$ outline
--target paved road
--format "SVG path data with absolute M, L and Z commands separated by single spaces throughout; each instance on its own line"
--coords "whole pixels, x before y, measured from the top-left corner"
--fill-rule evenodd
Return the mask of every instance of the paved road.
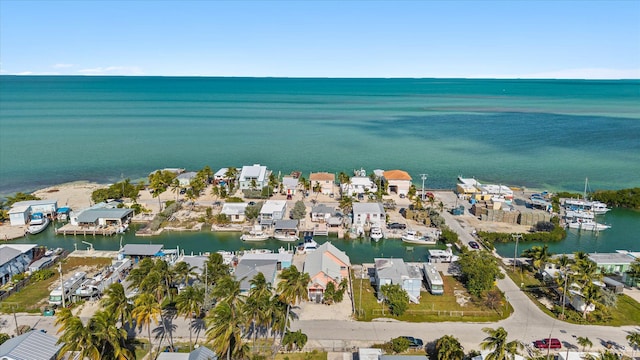
M 602 348 L 607 340 L 629 348 L 625 336 L 632 331 L 640 331 L 640 327 L 615 327 L 569 324 L 550 317 L 540 310 L 519 288 L 509 277 L 505 276 L 497 285 L 514 308 L 514 312 L 509 318 L 496 323 L 464 323 L 452 322 L 430 323 L 378 322 L 333 321 L 298 321 L 292 326 L 296 329 L 302 329 L 308 336 L 312 345 L 325 348 L 347 346 L 354 344 L 362 345 L 383 342 L 401 335 L 421 336 L 427 343 L 447 334 L 455 335 L 466 349 L 477 349 L 486 335 L 481 329 L 485 327 L 496 328 L 502 326 L 508 331 L 510 339 L 516 339 L 526 343 L 549 336 L 559 338 L 565 347 L 578 346 L 575 337 L 580 336 L 589 338 L 594 343 L 594 349 Z M 444 217 L 448 226 L 457 233 L 464 244 L 474 239 L 470 232 L 474 229 L 463 227 L 452 214 L 444 213 Z

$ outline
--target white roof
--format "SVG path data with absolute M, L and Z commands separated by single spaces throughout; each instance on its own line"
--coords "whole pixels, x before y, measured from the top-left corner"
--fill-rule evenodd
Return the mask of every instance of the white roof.
M 482 185 L 475 179 L 471 178 L 464 178 L 460 176 L 459 175 L 458 180 L 460 183 L 474 186 L 478 186 Z
M 12 248 L 22 252 L 23 253 L 25 253 L 30 250 L 38 246 L 37 244 L 0 244 L 0 249 L 7 247 L 8 248 Z
M 267 200 L 262 207 L 260 211 L 261 214 L 271 214 L 277 211 L 284 211 L 282 210 L 286 208 L 286 201 L 284 200 Z
M 374 213 L 385 214 L 384 208 L 382 204 L 383 203 L 365 203 L 355 202 L 352 204 L 353 212 L 354 214 L 361 213 Z
M 289 177 L 283 177 L 282 182 L 285 187 L 290 188 L 294 188 L 298 186 L 299 181 L 297 178 Z
M 9 211 L 9 214 L 15 214 L 24 213 L 28 211 L 30 207 L 30 205 L 26 205 L 16 206 L 15 203 Z
M 0 358 L 4 359 L 19 360 L 49 360 L 55 357 L 63 344 L 56 344 L 58 339 L 55 337 L 37 330 L 31 331 L 10 339 L 0 345 Z
M 256 178 L 260 182 L 264 181 L 266 176 L 267 168 L 266 166 L 262 166 L 258 164 L 255 164 L 251 166 L 243 166 L 240 175 L 240 181 L 244 180 L 248 178 Z
M 181 180 L 182 179 L 186 180 L 190 180 L 196 177 L 198 173 L 194 172 L 186 172 L 177 176 L 177 179 Z
M 378 348 L 359 348 L 358 353 L 358 358 L 361 360 L 378 360 L 381 355 L 382 357 L 382 350 Z
M 244 214 L 247 206 L 248 206 L 248 203 L 225 203 L 222 208 L 221 213 L 227 215 L 237 215 Z
M 220 168 L 214 175 L 214 177 L 218 178 L 222 178 L 226 176 L 226 172 L 228 171 L 228 168 L 224 167 L 225 168 Z
M 352 185 L 356 186 L 360 185 L 361 186 L 371 186 L 374 184 L 373 183 L 369 177 L 354 177 L 356 176 L 352 177 L 350 181 Z
M 55 205 L 57 204 L 57 200 L 53 199 L 49 199 L 47 200 L 34 200 L 22 201 L 14 203 L 13 206 L 24 206 L 43 205 Z
M 480 186 L 480 189 L 485 192 L 491 194 L 513 195 L 513 191 L 508 187 L 503 185 L 487 184 L 489 185 L 484 185 Z

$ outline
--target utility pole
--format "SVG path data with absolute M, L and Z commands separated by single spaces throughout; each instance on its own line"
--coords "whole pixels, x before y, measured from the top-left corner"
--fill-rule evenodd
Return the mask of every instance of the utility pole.
M 516 241 L 514 252 L 513 269 L 514 273 L 515 271 L 516 265 L 517 249 L 518 245 L 518 241 L 522 238 L 522 234 L 518 233 L 516 234 L 512 234 L 512 238 Z
M 58 264 L 58 268 L 60 276 L 61 289 L 62 297 L 62 305 L 64 309 L 66 306 L 66 300 L 65 302 L 66 295 L 64 287 L 63 275 L 62 270 L 62 264 L 60 261 Z
M 360 289 L 359 302 L 360 316 L 362 313 L 362 284 L 364 280 L 364 265 L 362 265 L 361 270 L 361 274 Z
M 16 336 L 22 335 L 19 332 L 19 328 L 17 320 L 17 318 L 15 310 L 15 305 L 12 306 L 13 312 L 14 320 L 16 328 Z
M 561 316 L 563 321 L 564 319 L 565 314 L 566 298 L 566 294 L 568 278 L 569 274 L 568 273 L 569 268 L 568 265 L 565 269 L 565 273 L 564 274 L 565 278 L 563 291 L 562 304 L 562 314 Z
M 421 175 L 422 183 L 422 194 L 421 199 L 424 203 L 425 197 L 425 181 L 427 178 L 428 174 L 419 174 Z

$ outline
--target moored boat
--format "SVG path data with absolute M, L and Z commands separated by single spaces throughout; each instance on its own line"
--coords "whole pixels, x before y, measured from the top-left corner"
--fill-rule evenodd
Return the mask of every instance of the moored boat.
M 268 239 L 269 235 L 265 233 L 260 225 L 256 225 L 249 233 L 243 234 L 240 238 L 241 240 L 246 241 L 264 241 Z
M 609 225 L 601 224 L 589 219 L 576 219 L 573 221 L 568 223 L 568 227 L 574 229 L 589 231 L 600 231 L 608 229 L 612 226 Z
M 314 251 L 318 248 L 319 244 L 314 240 L 312 236 L 305 236 L 304 238 L 304 242 L 300 243 L 297 248 L 297 252 L 302 253 L 306 253 Z
M 294 233 L 275 233 L 273 237 L 278 240 L 280 241 L 289 242 L 294 242 L 299 240 L 299 237 Z
M 371 240 L 373 240 L 377 242 L 384 237 L 382 230 L 380 227 L 372 227 L 370 230 L 369 238 L 370 236 Z
M 435 239 L 425 236 L 418 234 L 418 232 L 414 230 L 407 230 L 402 236 L 402 241 L 407 243 L 423 245 L 434 245 L 437 243 L 437 239 Z
M 42 213 L 38 212 L 31 215 L 30 224 L 26 231 L 30 234 L 34 235 L 44 231 L 49 224 L 49 219 Z

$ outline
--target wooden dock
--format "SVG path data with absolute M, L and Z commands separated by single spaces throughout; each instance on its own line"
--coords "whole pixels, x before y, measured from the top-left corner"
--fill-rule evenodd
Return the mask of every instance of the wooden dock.
M 118 228 L 114 226 L 100 227 L 85 227 L 67 224 L 59 228 L 54 230 L 56 234 L 67 235 L 72 235 L 74 236 L 81 235 L 85 236 L 90 235 L 94 236 L 98 235 L 103 236 L 110 236 L 114 235 L 118 233 Z

